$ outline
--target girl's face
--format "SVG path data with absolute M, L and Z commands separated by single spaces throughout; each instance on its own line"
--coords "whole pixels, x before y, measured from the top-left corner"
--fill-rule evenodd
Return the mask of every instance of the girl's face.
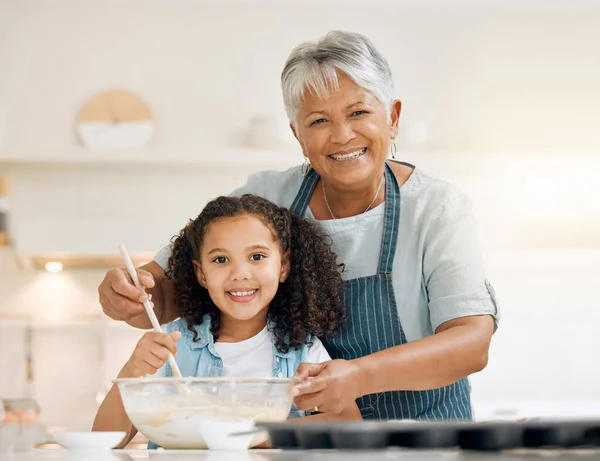
M 279 283 L 286 280 L 289 270 L 288 257 L 284 263 L 278 242 L 274 238 L 270 228 L 255 216 L 246 214 L 238 217 L 222 218 L 210 224 L 205 234 L 201 250 L 200 261 L 194 261 L 198 283 L 207 289 L 212 300 L 225 316 L 238 320 L 250 320 L 262 315 L 266 319 L 268 308 L 277 291 Z

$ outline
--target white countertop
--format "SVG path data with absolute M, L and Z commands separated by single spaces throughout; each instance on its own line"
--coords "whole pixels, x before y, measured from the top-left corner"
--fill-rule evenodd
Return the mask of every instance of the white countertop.
M 463 452 L 456 450 L 443 450 L 431 451 L 395 449 L 371 451 L 355 450 L 351 451 L 329 450 L 315 451 L 295 450 L 284 451 L 278 450 L 222 451 L 192 450 L 162 450 L 158 451 L 138 450 L 85 451 L 54 449 L 40 449 L 27 452 L 0 453 L 0 461 L 142 461 L 146 460 L 163 461 L 305 461 L 315 459 L 326 461 L 390 461 L 394 460 L 405 461 L 440 461 L 444 460 L 497 461 L 529 461 L 533 458 L 550 456 L 553 461 L 580 459 L 598 459 L 599 450 L 559 450 L 517 451 L 510 453 L 500 453 Z

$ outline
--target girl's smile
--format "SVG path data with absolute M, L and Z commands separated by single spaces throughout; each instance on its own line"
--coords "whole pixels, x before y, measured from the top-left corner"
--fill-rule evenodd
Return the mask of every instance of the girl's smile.
M 253 300 L 258 293 L 258 289 L 239 289 L 234 291 L 226 291 L 227 295 L 234 301 L 240 303 L 247 303 Z

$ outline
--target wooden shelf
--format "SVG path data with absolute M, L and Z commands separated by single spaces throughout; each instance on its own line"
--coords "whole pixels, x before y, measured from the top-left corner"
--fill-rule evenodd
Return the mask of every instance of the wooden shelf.
M 116 169 L 129 168 L 183 170 L 208 169 L 237 167 L 254 170 L 267 169 L 283 169 L 302 164 L 303 158 L 297 147 L 288 149 L 207 147 L 201 149 L 205 154 L 195 153 L 180 153 L 176 155 L 156 150 L 116 150 L 98 151 L 82 149 L 74 149 L 67 154 L 58 156 L 43 156 L 4 154 L 0 153 L 0 169 L 15 170 L 49 168 L 70 168 L 85 169 L 98 167 Z

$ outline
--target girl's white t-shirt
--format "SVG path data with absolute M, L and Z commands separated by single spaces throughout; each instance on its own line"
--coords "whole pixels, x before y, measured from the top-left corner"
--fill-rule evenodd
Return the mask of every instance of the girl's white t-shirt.
M 274 352 L 273 348 L 274 338 L 266 326 L 258 334 L 246 340 L 234 343 L 215 342 L 215 349 L 223 361 L 223 377 L 271 377 L 273 373 L 273 366 Z M 314 336 L 308 346 L 308 363 L 321 363 L 332 360 L 321 341 Z M 165 367 L 163 365 L 153 377 L 165 377 Z

